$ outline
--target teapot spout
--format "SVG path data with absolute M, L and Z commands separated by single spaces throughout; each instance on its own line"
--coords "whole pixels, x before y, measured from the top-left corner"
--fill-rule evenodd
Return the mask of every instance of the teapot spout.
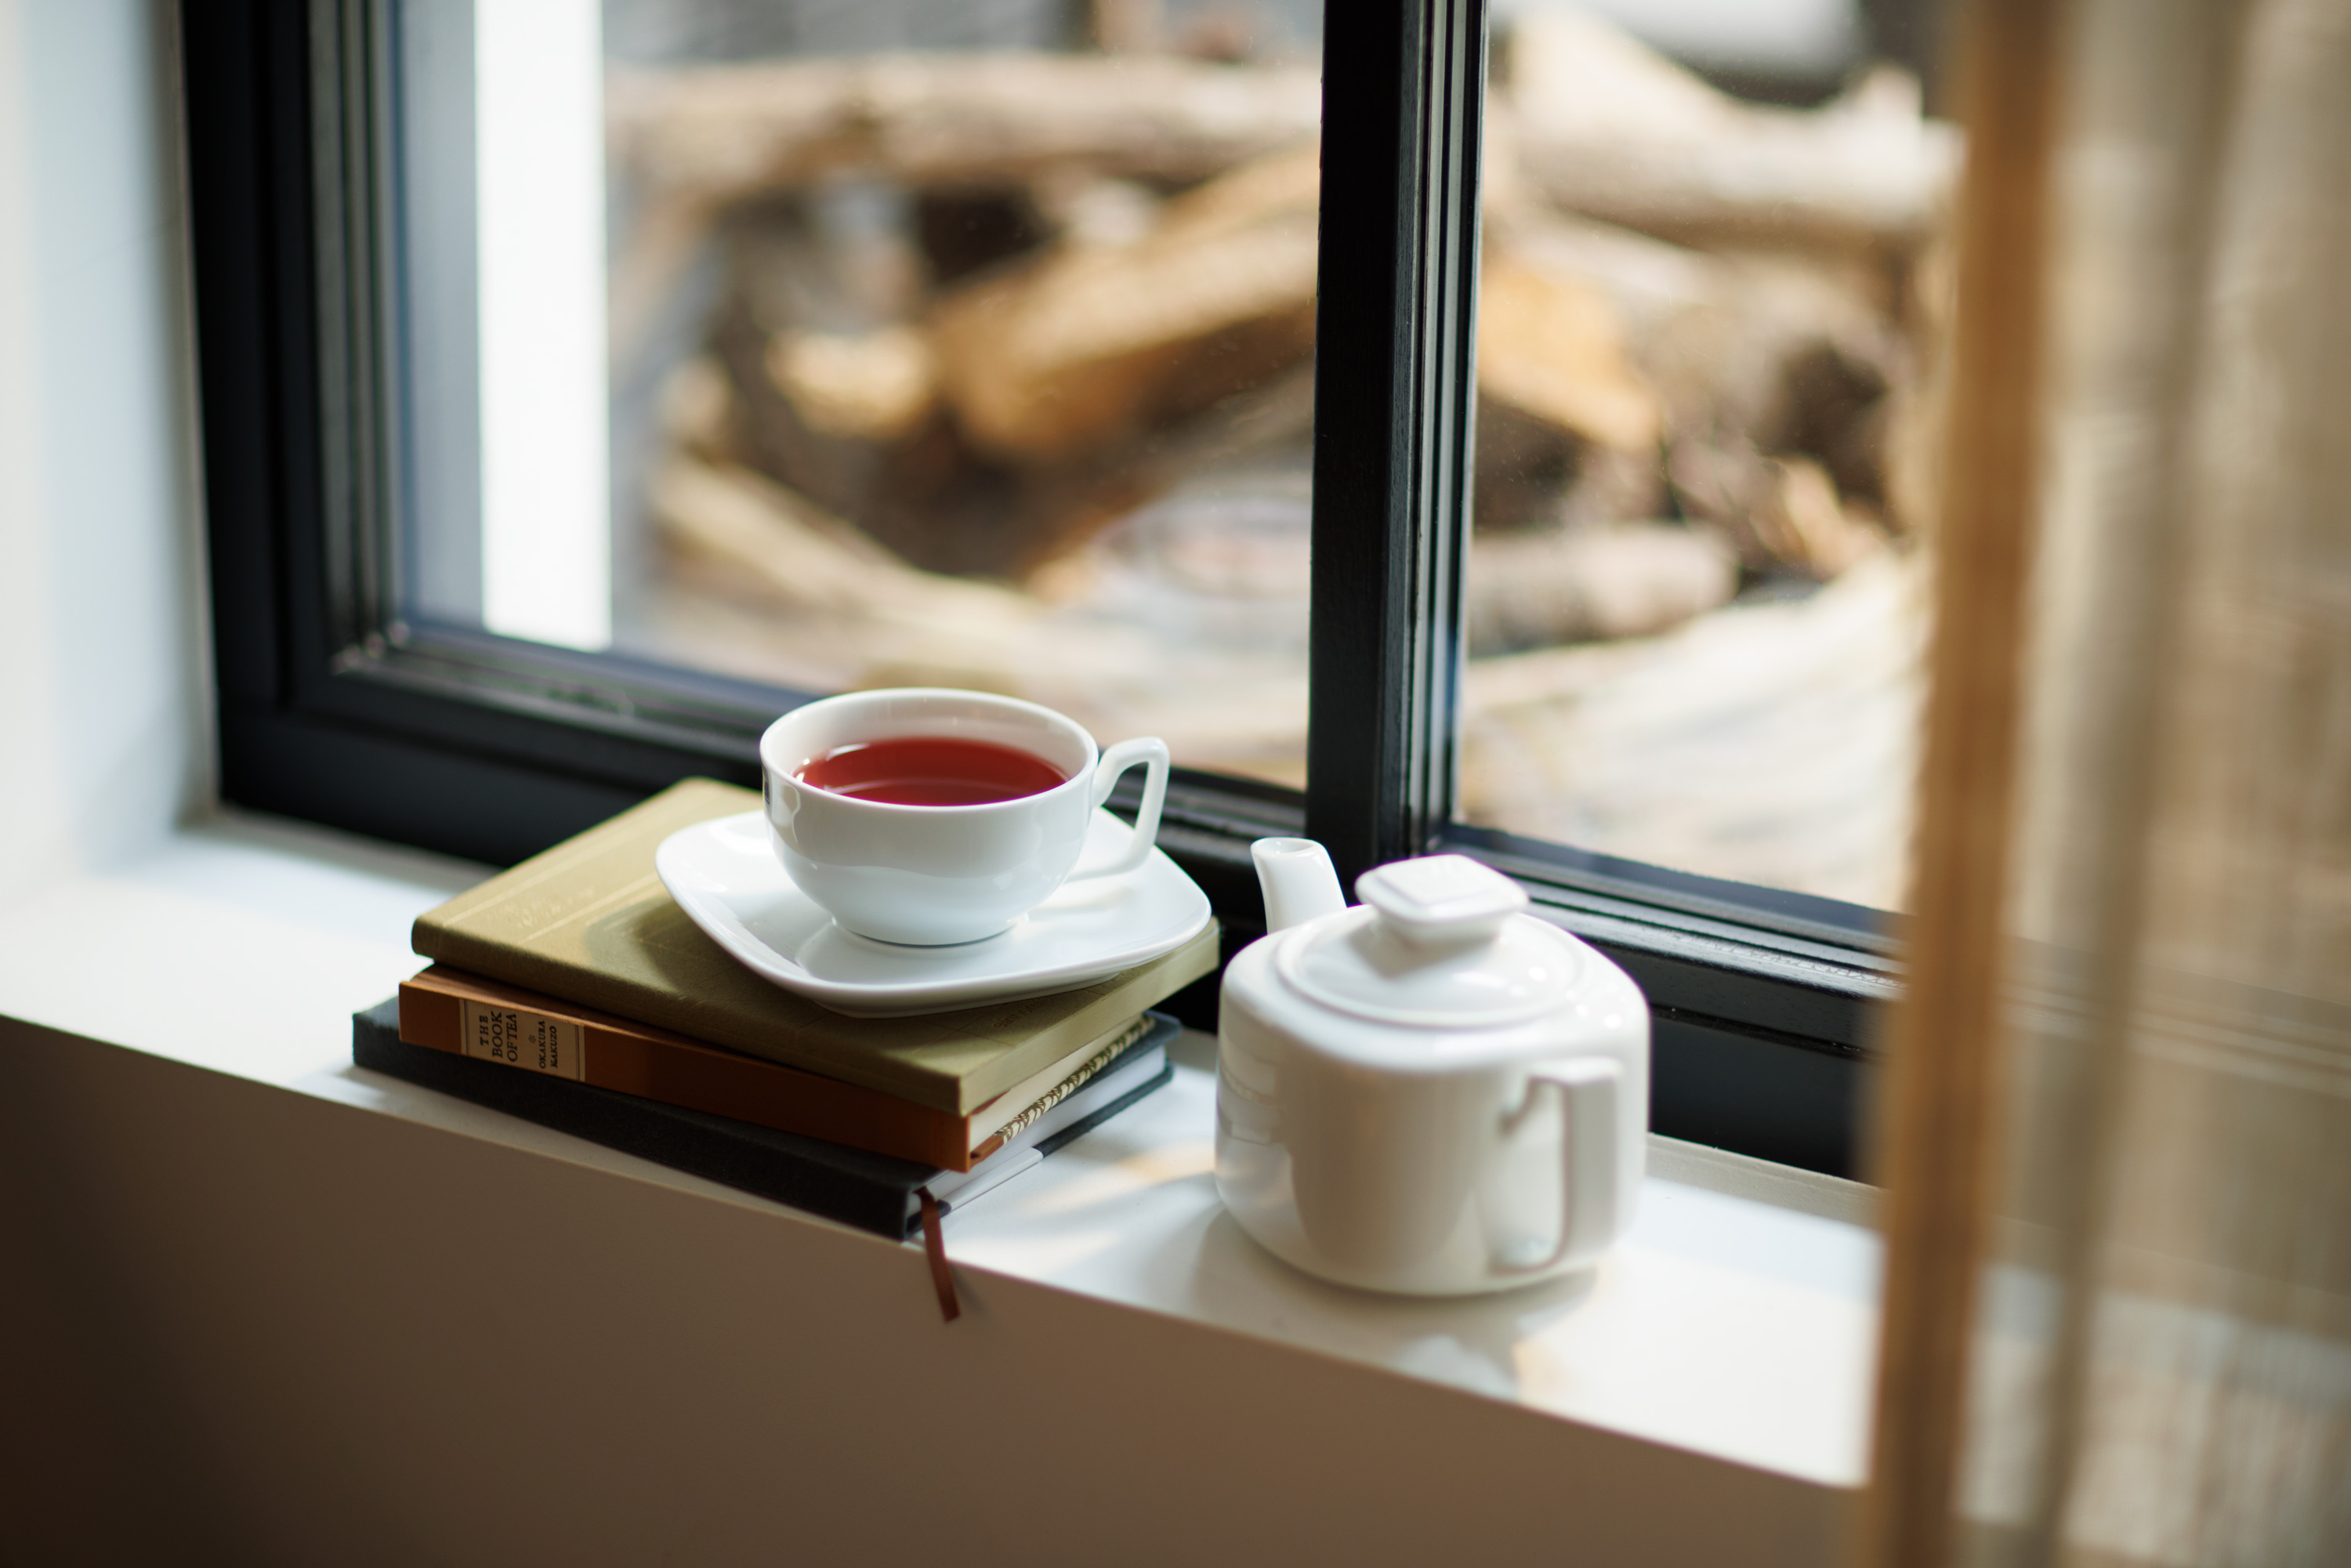
M 1250 848 L 1264 900 L 1268 932 L 1277 932 L 1346 908 L 1345 899 L 1327 851 L 1317 841 L 1301 838 L 1268 838 L 1255 841 Z

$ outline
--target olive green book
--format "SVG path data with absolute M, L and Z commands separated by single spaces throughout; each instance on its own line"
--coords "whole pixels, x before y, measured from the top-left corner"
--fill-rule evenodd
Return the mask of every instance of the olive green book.
M 705 779 L 689 779 L 452 899 L 415 921 L 413 949 L 434 962 L 953 1113 L 966 1115 L 1115 1024 L 1155 1005 L 1217 967 L 1218 932 L 1215 922 L 1181 948 L 1093 986 L 1040 998 L 904 1018 L 852 1019 L 770 984 L 737 962 L 691 922 L 661 884 L 653 865 L 657 846 L 680 828 L 758 808 L 759 792 Z

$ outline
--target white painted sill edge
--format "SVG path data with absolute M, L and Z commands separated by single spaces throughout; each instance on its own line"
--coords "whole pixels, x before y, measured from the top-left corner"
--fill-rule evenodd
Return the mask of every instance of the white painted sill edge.
M 1470 1302 L 1397 1301 L 1322 1285 L 1266 1257 L 1220 1212 L 1207 1175 L 1213 1099 L 1213 1040 L 1191 1035 L 1180 1049 L 1176 1083 L 948 1220 L 947 1242 L 957 1267 L 1031 1281 L 1122 1307 L 1173 1315 L 1464 1390 L 1579 1423 L 1834 1489 L 1855 1487 L 1864 1472 L 1876 1331 L 1879 1256 L 1865 1186 L 1658 1138 L 1634 1231 L 1594 1277 Z M 350 1066 L 350 1014 L 383 998 L 419 965 L 406 946 L 410 920 L 485 873 L 481 868 L 277 821 L 225 815 L 183 831 L 135 861 L 53 884 L 0 912 L 0 1016 L 371 1110 L 816 1226 L 827 1222 L 633 1157 Z

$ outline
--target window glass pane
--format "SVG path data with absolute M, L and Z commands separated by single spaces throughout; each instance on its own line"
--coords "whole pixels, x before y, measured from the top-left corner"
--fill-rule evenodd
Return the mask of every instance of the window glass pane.
M 1865 42 L 1931 37 L 1914 8 L 1809 0 L 1744 5 L 1614 0 L 1600 14 L 1527 5 L 1498 23 L 1480 317 L 1475 523 L 1466 579 L 1468 656 L 1461 715 L 1458 813 L 1468 821 L 1691 872 L 1890 907 L 1900 898 L 1921 689 L 1935 331 L 1946 265 L 1938 233 L 1959 152 L 1951 128 L 1922 116 L 1917 75 L 1871 59 Z
M 817 690 L 926 683 L 1002 690 L 1065 709 L 1104 738 L 1158 733 L 1184 764 L 1302 782 L 1321 6 L 1302 0 L 417 0 L 398 9 L 405 479 L 402 598 L 406 617 Z

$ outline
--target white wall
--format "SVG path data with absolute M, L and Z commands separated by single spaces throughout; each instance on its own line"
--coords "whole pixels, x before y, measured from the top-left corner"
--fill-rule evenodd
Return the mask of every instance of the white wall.
M 112 863 L 148 846 L 209 798 L 209 705 L 184 279 L 184 233 L 168 5 L 143 0 L 0 0 L 0 904 L 55 877 Z

